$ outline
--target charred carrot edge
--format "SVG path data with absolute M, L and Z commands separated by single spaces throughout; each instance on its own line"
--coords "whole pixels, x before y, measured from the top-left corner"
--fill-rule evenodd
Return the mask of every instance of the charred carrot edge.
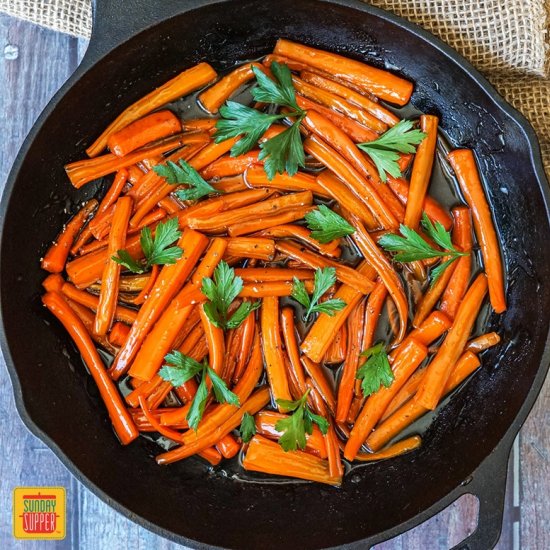
M 281 328 L 286 351 L 289 358 L 291 368 L 298 385 L 300 396 L 306 392 L 306 380 L 303 366 L 300 360 L 300 354 L 296 334 L 294 316 L 294 310 L 290 307 L 283 307 L 280 314 Z
M 198 100 L 203 108 L 210 114 L 216 114 L 225 101 L 228 99 L 243 85 L 254 78 L 254 73 L 252 69 L 254 67 L 266 71 L 260 63 L 246 63 L 238 67 L 226 75 L 204 91 L 198 96 Z
M 181 287 L 207 245 L 208 239 L 202 234 L 186 229 L 178 242 L 178 246 L 183 249 L 183 256 L 174 264 L 164 266 L 150 295 L 139 311 L 135 322 L 132 326 L 130 334 L 125 344 L 120 350 L 109 371 L 112 377 L 116 380 L 130 368 L 131 363 L 152 327 L 161 315 L 170 301 Z
M 475 159 L 472 151 L 468 149 L 454 150 L 447 156 L 456 175 L 462 191 L 471 210 L 477 239 L 480 245 L 487 277 L 491 304 L 496 313 L 503 313 L 506 309 L 504 273 L 498 239 L 493 222 L 491 212 L 480 179 Z
M 227 231 L 229 235 L 235 237 L 245 235 L 249 235 L 263 230 L 304 219 L 305 215 L 315 209 L 309 205 L 304 207 L 290 208 L 274 215 L 262 216 L 255 220 L 249 220 L 232 224 L 227 227 Z
M 355 458 L 356 461 L 363 462 L 368 462 L 393 458 L 412 451 L 420 447 L 422 440 L 420 436 L 415 435 L 398 442 L 389 447 L 389 448 L 382 451 L 371 453 L 358 453 Z
M 306 452 L 298 451 L 285 452 L 279 444 L 261 436 L 255 435 L 250 442 L 245 456 L 243 460 L 243 467 L 247 470 L 308 480 L 335 486 L 341 485 L 342 477 L 331 477 L 329 470 L 328 461 L 322 459 Z
M 75 239 L 89 216 L 97 208 L 98 202 L 94 199 L 90 199 L 79 211 L 64 227 L 41 261 L 41 268 L 51 273 L 61 273 L 64 268 L 71 248 Z
M 201 172 L 201 176 L 206 180 L 210 180 L 216 178 L 220 178 L 239 175 L 243 174 L 249 166 L 263 162 L 258 159 L 260 151 L 257 149 L 236 157 L 226 156 L 221 157 L 204 168 Z
M 426 413 L 429 410 L 416 402 L 414 398 L 407 402 L 388 418 L 376 427 L 376 428 L 368 438 L 366 443 L 371 450 L 377 451 L 404 429 Z M 468 350 L 460 358 L 453 367 L 451 375 L 444 388 L 443 393 L 447 394 L 455 388 L 479 367 L 480 363 L 479 358 Z
M 86 151 L 90 157 L 95 157 L 106 147 L 109 137 L 114 133 L 158 108 L 178 98 L 188 94 L 206 85 L 216 78 L 217 74 L 208 63 L 199 63 L 198 65 L 186 70 L 134 103 L 122 112 L 103 132 Z
M 293 176 L 289 176 L 286 172 L 283 174 L 276 174 L 274 178 L 270 180 L 262 167 L 253 165 L 248 167 L 245 173 L 245 180 L 248 185 L 254 188 L 260 187 L 269 188 L 286 191 L 310 191 L 316 195 L 324 197 L 330 197 L 324 189 L 317 184 L 315 177 L 307 173 L 299 172 Z
M 449 282 L 441 298 L 439 309 L 444 312 L 452 319 L 453 319 L 470 282 L 471 274 L 472 258 L 470 253 L 469 255 L 460 257 L 457 261 L 457 265 Z M 453 209 L 453 215 L 455 222 L 453 233 L 453 238 L 454 242 L 459 249 L 465 252 L 471 252 L 473 244 L 472 241 L 472 229 L 469 209 L 466 207 L 458 207 Z
M 412 83 L 389 72 L 375 68 L 367 64 L 335 54 L 310 47 L 283 39 L 279 39 L 276 44 L 273 53 L 299 61 L 361 87 L 365 92 L 370 92 L 381 99 L 403 106 L 409 101 L 413 88 Z
M 394 359 L 392 366 L 394 377 L 392 384 L 388 387 L 382 387 L 375 393 L 368 397 L 354 425 L 344 451 L 345 459 L 354 460 L 359 450 L 382 415 L 390 401 L 425 358 L 428 352 L 427 347 L 410 338 L 406 343 L 392 353 Z
M 281 399 L 288 400 L 292 399 L 289 389 L 283 355 L 279 316 L 279 303 L 277 297 L 267 296 L 262 299 L 262 303 L 260 313 L 263 355 L 264 354 L 265 366 L 274 400 Z
M 136 438 L 139 433 L 114 383 L 109 377 L 102 361 L 83 323 L 58 292 L 47 292 L 42 298 L 43 303 L 62 324 L 79 350 L 98 388 L 100 394 L 106 406 L 114 428 L 122 444 L 127 445 Z
M 405 225 L 415 230 L 418 229 L 429 184 L 435 155 L 435 149 L 437 141 L 438 121 L 438 117 L 431 115 L 422 115 L 420 118 L 420 124 L 422 131 L 426 133 L 426 136 L 417 148 L 416 154 L 414 159 L 407 201 L 404 221 Z
M 481 273 L 474 281 L 468 290 L 458 310 L 452 325 L 438 352 L 428 366 L 420 387 L 415 397 L 417 403 L 429 409 L 434 409 L 440 399 L 452 368 L 462 353 L 487 291 L 487 277 Z
M 110 343 L 115 346 L 119 347 L 123 345 L 129 333 L 130 329 L 126 324 L 119 322 L 115 322 L 112 327 L 109 333 L 108 338 Z
M 181 122 L 171 111 L 163 110 L 148 115 L 131 123 L 124 128 L 110 135 L 107 144 L 109 150 L 117 156 L 121 157 L 149 143 L 172 135 L 181 132 Z
M 351 313 L 347 320 L 347 348 L 338 389 L 337 400 L 337 406 L 335 418 L 337 422 L 346 422 L 353 397 L 357 370 L 359 364 L 360 354 L 363 350 L 362 344 L 365 318 L 366 300 L 364 299 L 357 304 Z
M 104 268 L 102 276 L 101 286 L 94 327 L 94 331 L 100 335 L 105 335 L 109 330 L 113 320 L 117 303 L 118 295 L 118 285 L 121 268 L 120 264 L 112 259 L 125 246 L 127 228 L 132 209 L 133 202 L 130 197 L 121 197 L 116 203 L 107 251 L 108 253 L 108 260 Z
M 216 447 L 224 458 L 229 459 L 233 457 L 240 451 L 241 445 L 237 441 L 231 434 L 227 434 L 221 438 L 216 444 Z
M 501 339 L 497 332 L 491 332 L 480 336 L 469 341 L 466 346 L 466 350 L 471 351 L 476 354 L 496 345 L 500 342 Z

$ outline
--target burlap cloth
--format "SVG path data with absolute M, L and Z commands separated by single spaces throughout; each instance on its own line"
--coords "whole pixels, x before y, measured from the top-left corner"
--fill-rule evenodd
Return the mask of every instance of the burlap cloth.
M 369 0 L 373 5 L 390 10 L 422 26 L 444 40 L 472 62 L 493 84 L 502 95 L 531 121 L 539 136 L 546 169 L 550 175 L 550 81 L 548 77 L 547 48 L 547 12 L 550 8 L 550 0 Z M 0 11 L 70 34 L 87 37 L 91 31 L 91 0 L 0 0 Z

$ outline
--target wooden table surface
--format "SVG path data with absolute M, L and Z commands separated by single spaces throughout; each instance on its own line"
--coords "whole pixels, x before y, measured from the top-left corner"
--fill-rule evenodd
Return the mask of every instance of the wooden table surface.
M 46 548 L 93 550 L 146 549 L 173 549 L 182 547 L 158 537 L 128 520 L 107 506 L 73 478 L 51 451 L 25 428 L 15 409 L 11 386 L 3 360 L 0 356 L 0 543 L 0 549 L 23 548 L 30 550 Z M 77 66 L 87 46 L 87 42 L 47 30 L 0 14 L 0 189 L 2 189 L 16 154 L 27 133 L 44 106 Z M 515 443 L 510 461 L 503 532 L 497 548 L 506 550 L 519 548 L 541 550 L 550 548 L 550 445 L 549 428 L 550 378 Z M 67 537 L 63 542 L 24 542 L 13 540 L 11 523 L 12 491 L 15 486 L 65 486 L 67 493 Z M 476 525 L 477 499 L 467 495 L 427 522 L 397 538 L 376 547 L 385 550 L 446 549 L 460 542 Z

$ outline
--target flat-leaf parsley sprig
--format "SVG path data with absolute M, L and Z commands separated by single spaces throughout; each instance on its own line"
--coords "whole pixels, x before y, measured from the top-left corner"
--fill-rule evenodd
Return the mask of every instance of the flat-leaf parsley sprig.
M 299 129 L 300 124 L 306 113 L 297 104 L 291 73 L 286 65 L 272 62 L 271 71 L 275 79 L 274 81 L 256 67 L 252 68 L 258 84 L 252 90 L 252 96 L 256 101 L 286 109 L 284 113 L 266 113 L 233 101 L 228 101 L 219 110 L 220 118 L 216 124 L 216 131 L 214 138 L 217 143 L 240 136 L 239 140 L 231 149 L 231 156 L 237 156 L 245 153 L 252 149 L 273 123 L 290 117 L 295 119 L 292 125 L 276 136 L 260 144 L 261 151 L 259 159 L 264 161 L 264 169 L 270 180 L 278 173 L 286 172 L 290 175 L 294 175 L 300 167 L 305 167 L 305 155 Z
M 350 235 L 354 233 L 355 229 L 343 218 L 325 205 L 320 204 L 317 208 L 307 213 L 304 217 L 307 223 L 308 228 L 312 231 L 311 236 L 323 245 L 335 239 Z
M 361 365 L 357 371 L 356 378 L 361 380 L 361 387 L 365 398 L 379 390 L 381 386 L 388 387 L 391 385 L 394 379 L 394 374 L 391 368 L 386 350 L 383 343 L 379 343 L 360 354 L 361 356 L 366 357 L 366 361 Z

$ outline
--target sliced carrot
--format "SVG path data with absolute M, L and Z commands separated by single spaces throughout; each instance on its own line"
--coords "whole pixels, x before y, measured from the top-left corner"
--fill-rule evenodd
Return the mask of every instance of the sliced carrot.
M 123 323 L 119 322 L 115 322 L 112 327 L 108 336 L 109 342 L 115 346 L 119 347 L 123 345 L 127 338 L 130 331 L 129 326 Z
M 465 349 L 477 354 L 485 350 L 498 344 L 501 339 L 497 332 L 491 332 L 480 336 L 469 341 Z
M 284 343 L 290 364 L 290 367 L 297 384 L 300 396 L 306 392 L 306 379 L 303 366 L 300 360 L 300 353 L 296 334 L 294 312 L 295 311 L 289 306 L 282 308 L 280 316 L 281 326 Z
M 413 436 L 394 444 L 385 450 L 373 453 L 358 453 L 355 458 L 356 461 L 363 462 L 369 462 L 393 458 L 409 452 L 416 449 L 421 445 L 422 441 L 420 436 Z
M 201 171 L 201 176 L 206 180 L 243 174 L 249 166 L 263 162 L 258 160 L 259 152 L 257 149 L 236 157 L 226 156 L 221 157 L 210 164 Z
M 232 458 L 240 451 L 241 445 L 237 441 L 231 434 L 227 434 L 221 438 L 216 444 L 216 447 L 224 458 L 228 459 Z

